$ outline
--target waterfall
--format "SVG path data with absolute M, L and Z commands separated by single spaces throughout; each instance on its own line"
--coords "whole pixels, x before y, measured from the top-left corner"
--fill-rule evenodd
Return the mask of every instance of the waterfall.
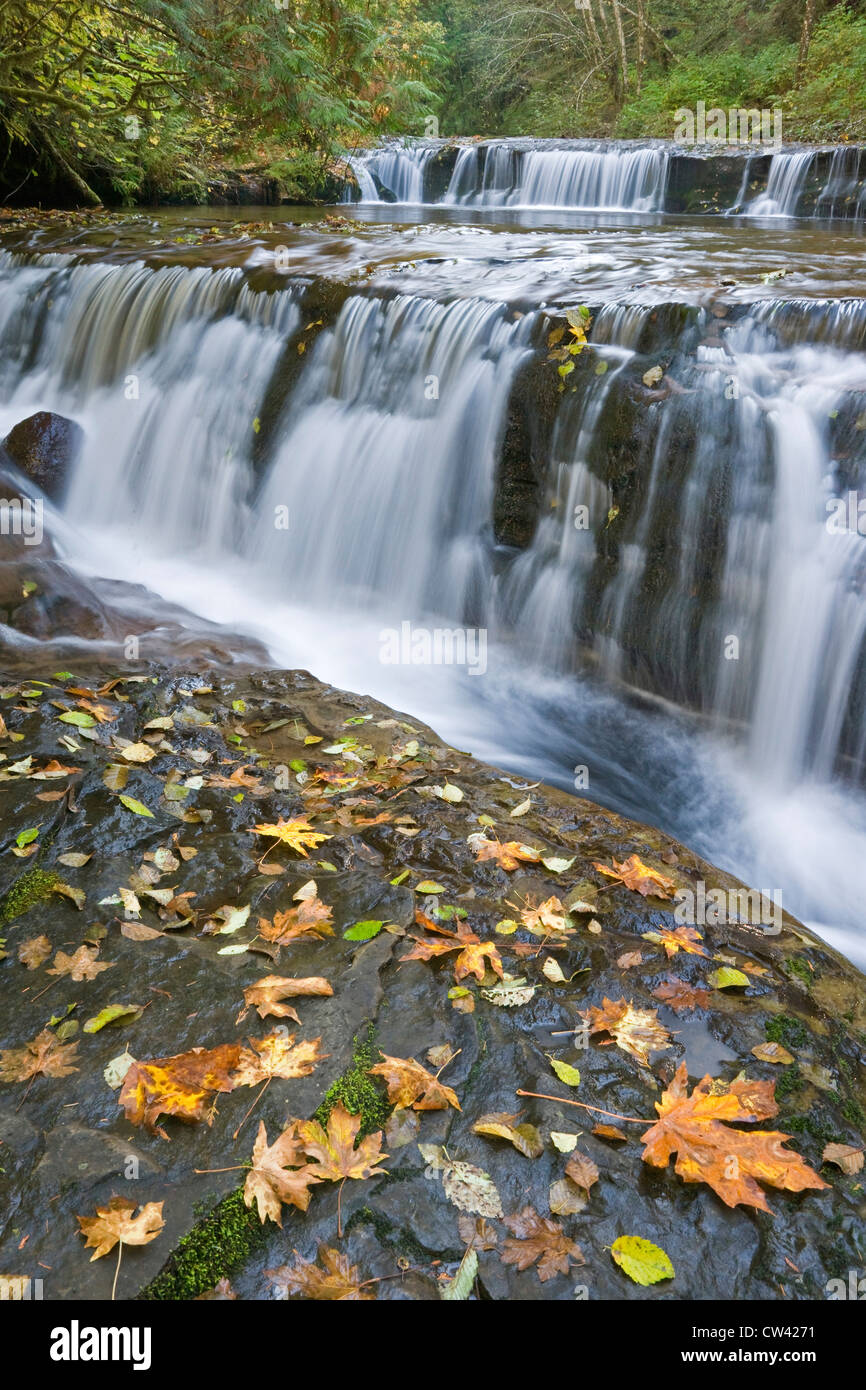
M 614 303 L 594 308 L 589 350 L 557 404 L 545 460 L 535 459 L 538 524 L 524 549 L 495 543 L 492 520 L 517 381 L 546 354 L 543 310 L 520 314 L 496 300 L 353 292 L 298 357 L 306 284 L 254 292 L 243 270 L 73 263 L 69 257 L 0 258 L 0 431 L 37 409 L 60 410 L 85 428 L 85 449 L 64 506 L 69 554 L 79 567 L 143 583 L 200 612 L 261 636 L 280 660 L 419 713 L 464 745 L 508 765 L 527 765 L 567 785 L 574 761 L 593 762 L 592 797 L 671 829 L 748 877 L 792 885 L 791 910 L 820 912 L 827 837 L 849 836 L 853 864 L 862 853 L 862 810 L 832 800 L 831 779 L 866 780 L 866 539 L 853 526 L 829 527 L 833 501 L 866 491 L 864 301 L 766 301 L 741 309 L 722 327 L 703 309 L 663 317 L 656 306 Z M 491 680 L 460 683 L 461 672 L 397 671 L 382 665 L 380 632 L 407 623 L 467 624 L 490 633 Z M 836 890 L 841 921 L 859 921 L 860 887 L 849 874 Z M 642 376 L 655 360 L 654 341 L 667 343 L 663 380 L 641 404 Z M 638 714 L 630 702 L 636 692 L 670 713 Z M 806 786 L 823 830 L 801 823 Z M 707 744 L 684 732 L 696 714 L 712 735 Z
M 792 217 L 797 215 L 798 205 L 803 194 L 804 184 L 815 157 L 813 149 L 803 151 L 774 153 L 771 160 L 770 171 L 766 190 L 747 205 L 746 212 L 752 216 L 780 216 Z
M 381 201 L 377 184 L 397 203 L 436 203 L 479 207 L 528 207 L 651 211 L 663 207 L 669 155 L 664 149 L 591 143 L 581 148 L 559 146 L 559 142 L 538 142 L 526 149 L 518 142 L 499 140 L 452 150 L 453 166 L 448 186 L 437 193 L 430 189 L 426 172 L 432 160 L 446 150 L 443 144 L 387 146 L 351 161 L 360 183 L 362 200 Z

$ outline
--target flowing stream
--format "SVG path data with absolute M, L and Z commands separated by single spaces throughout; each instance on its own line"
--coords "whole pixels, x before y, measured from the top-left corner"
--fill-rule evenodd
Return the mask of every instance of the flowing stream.
M 741 235 L 724 221 L 715 272 L 702 224 L 666 233 L 598 221 L 556 233 L 499 225 L 375 226 L 338 250 L 317 230 L 291 232 L 289 271 L 277 277 L 268 238 L 220 264 L 174 264 L 140 248 L 103 258 L 53 253 L 0 256 L 0 432 L 39 408 L 74 417 L 86 430 L 85 450 L 56 526 L 71 562 L 83 571 L 127 579 L 264 640 L 274 658 L 421 716 L 455 743 L 531 779 L 552 780 L 669 832 L 782 901 L 862 965 L 866 960 L 861 903 L 866 841 L 866 541 L 855 528 L 827 525 L 836 500 L 866 487 L 866 296 L 789 292 L 756 278 L 726 318 L 717 307 L 729 239 Z M 503 543 L 493 522 L 515 390 L 543 353 L 554 308 L 587 301 L 591 307 L 591 368 L 556 400 L 527 544 Z M 602 207 L 651 205 L 664 174 L 637 150 L 624 155 L 618 172 L 599 164 L 526 158 L 519 173 L 488 145 L 481 188 L 458 159 L 448 195 L 450 219 L 485 191 L 505 205 L 566 203 L 592 195 Z M 383 634 L 405 626 L 486 633 L 484 665 L 392 663 Z M 339 261 L 344 293 L 332 317 L 309 336 L 306 304 L 315 271 Z M 408 201 L 421 201 L 425 164 L 381 156 L 374 173 Z M 798 288 L 825 285 L 837 252 L 805 239 Z M 660 355 L 668 386 L 644 388 L 639 423 L 627 430 L 622 414 Z M 796 238 L 755 241 L 767 258 L 798 255 Z M 648 269 L 619 278 L 641 236 Z M 855 267 L 863 260 L 853 226 L 838 247 Z M 647 288 L 660 264 L 682 289 Z

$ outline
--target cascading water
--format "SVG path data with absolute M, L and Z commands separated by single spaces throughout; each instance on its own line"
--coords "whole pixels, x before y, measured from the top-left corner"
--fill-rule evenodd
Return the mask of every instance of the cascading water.
M 427 175 L 430 164 L 444 151 L 442 145 L 390 145 L 350 161 L 358 179 L 361 201 L 382 201 L 378 188 L 397 203 L 439 203 L 477 207 L 558 208 L 650 211 L 663 206 L 669 153 L 663 148 L 590 145 L 584 148 L 560 147 L 551 142 L 527 148 L 505 140 L 452 150 L 453 165 L 447 187 L 431 189 Z
M 772 157 L 766 190 L 750 202 L 746 210 L 750 216 L 782 216 L 791 217 L 796 215 L 803 190 L 803 183 L 814 158 L 814 150 L 775 153 Z
M 464 746 L 569 785 L 573 763 L 590 766 L 592 797 L 665 827 L 762 886 L 784 886 L 789 909 L 823 918 L 826 845 L 845 843 L 844 866 L 862 858 L 866 821 L 861 800 L 830 778 L 864 775 L 862 707 L 866 693 L 866 566 L 862 536 L 828 531 L 826 500 L 861 483 L 855 401 L 865 387 L 862 304 L 756 304 L 719 337 L 706 310 L 685 315 L 666 376 L 673 393 L 647 405 L 624 492 L 621 463 L 609 462 L 608 423 L 629 395 L 654 307 L 613 304 L 594 312 L 591 371 L 558 407 L 535 537 L 522 552 L 495 545 L 490 522 L 512 389 L 542 337 L 539 313 L 517 314 L 493 300 L 351 295 L 301 363 L 296 385 L 283 391 L 287 343 L 302 323 L 302 286 L 253 293 L 242 271 L 73 264 L 55 256 L 24 262 L 8 256 L 0 265 L 0 368 L 5 401 L 0 429 L 39 407 L 64 411 L 85 426 L 85 451 L 65 506 L 69 555 L 83 568 L 139 581 L 198 611 L 261 636 L 279 660 L 416 711 Z M 474 681 L 459 669 L 400 669 L 383 664 L 381 632 L 405 623 L 471 624 L 490 631 L 487 679 Z M 852 929 L 859 922 L 860 881 L 844 867 L 834 872 L 834 925 Z M 704 715 L 716 732 L 697 739 L 686 716 L 642 713 L 621 692 L 635 689 Z M 838 938 L 850 953 L 863 957 L 863 942 Z

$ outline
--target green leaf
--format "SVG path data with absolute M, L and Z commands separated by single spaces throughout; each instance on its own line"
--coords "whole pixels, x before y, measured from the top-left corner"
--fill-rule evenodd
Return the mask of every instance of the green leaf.
M 635 1236 L 620 1236 L 611 1247 L 611 1253 L 615 1261 L 635 1283 L 646 1286 L 675 1276 L 674 1266 L 666 1252 L 648 1240 Z
M 567 1085 L 575 1087 L 580 1084 L 580 1074 L 577 1068 L 556 1058 L 549 1057 L 550 1064 L 555 1073 L 560 1080 Z
M 83 1032 L 92 1034 L 100 1031 L 103 1027 L 122 1020 L 131 1021 L 139 1017 L 144 1007 L 132 1004 L 110 1004 L 105 1007 L 96 1015 L 88 1019 L 83 1026 Z
M 59 716 L 60 721 L 82 728 L 91 728 L 97 723 L 93 716 L 83 711 L 72 710 L 64 713 Z
M 20 832 L 16 837 L 16 844 L 20 849 L 37 839 L 39 832 L 39 827 L 26 829 Z
M 154 818 L 153 813 L 146 805 L 132 797 L 121 795 L 119 799 L 122 804 L 129 810 L 137 815 Z
M 242 698 L 232 701 L 231 707 L 234 711 L 240 713 L 246 713 L 246 705 Z
M 444 886 L 432 880 L 423 880 L 416 885 L 416 892 L 428 894 L 436 894 L 445 892 L 446 890 Z
M 409 876 L 410 870 L 407 868 L 400 873 L 394 878 L 390 882 L 392 886 L 398 886 L 404 882 Z
M 477 1251 L 471 1247 L 466 1251 L 454 1277 L 442 1291 L 441 1298 L 445 1301 L 465 1301 L 470 1297 L 478 1271 L 478 1260 Z
M 381 920 L 372 920 L 358 921 L 343 933 L 344 939 L 352 941 L 364 941 L 372 939 L 382 930 L 383 924 Z
M 744 988 L 749 986 L 751 982 L 746 974 L 735 968 L 726 966 L 710 973 L 707 978 L 709 983 L 716 989 L 735 988 Z
M 60 671 L 53 673 L 54 680 L 62 681 L 74 679 L 73 673 L 66 671 Z

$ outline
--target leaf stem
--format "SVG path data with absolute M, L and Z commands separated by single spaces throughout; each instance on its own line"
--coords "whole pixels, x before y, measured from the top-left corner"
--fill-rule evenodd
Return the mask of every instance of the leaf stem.
M 625 1122 L 648 1124 L 654 1124 L 655 1120 L 638 1117 L 628 1117 L 615 1112 L 612 1112 L 571 1099 L 518 1089 L 515 1093 L 519 1096 L 523 1096 L 546 1099 L 559 1103 L 574 1106 Z

